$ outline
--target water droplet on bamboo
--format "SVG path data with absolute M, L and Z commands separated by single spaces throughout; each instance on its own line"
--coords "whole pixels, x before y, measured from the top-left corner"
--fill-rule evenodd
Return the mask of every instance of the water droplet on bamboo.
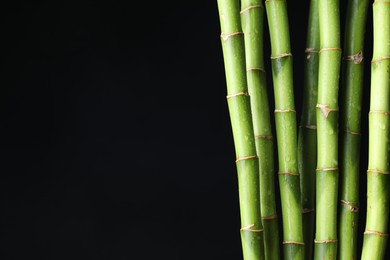
M 286 156 L 286 162 L 289 163 L 291 162 L 291 157 L 290 156 Z

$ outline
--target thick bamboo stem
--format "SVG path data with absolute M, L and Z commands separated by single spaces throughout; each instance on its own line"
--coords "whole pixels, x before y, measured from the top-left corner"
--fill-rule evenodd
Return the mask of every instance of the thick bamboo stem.
M 263 41 L 264 8 L 261 0 L 243 0 L 241 3 L 241 18 L 245 40 L 245 46 L 248 88 L 251 103 L 253 123 L 257 154 L 259 158 L 260 190 L 261 212 L 264 230 L 264 245 L 265 259 L 275 260 L 279 259 L 279 237 L 278 224 L 276 216 L 276 212 L 274 182 L 274 172 L 273 141 L 266 84 L 266 76 L 264 68 Z
M 304 259 L 304 245 L 302 229 L 302 212 L 300 188 L 300 180 L 298 171 L 297 156 L 297 140 L 296 119 L 294 99 L 293 81 L 292 58 L 290 47 L 289 29 L 286 2 L 282 1 L 269 0 L 265 2 L 268 20 L 272 50 L 271 57 L 275 99 L 275 114 L 277 141 L 279 165 L 279 180 L 282 210 L 284 259 Z
M 376 0 L 373 5 L 373 26 L 374 40 L 373 57 L 371 65 L 371 90 L 369 120 L 369 156 L 367 176 L 367 208 L 366 229 L 364 233 L 364 238 L 362 256 L 361 260 L 375 260 L 384 259 L 388 234 L 388 224 L 390 201 L 390 124 L 389 116 L 390 114 L 390 1 Z
M 303 233 L 305 245 L 305 259 L 312 259 L 315 224 L 315 180 L 317 156 L 317 137 L 316 114 L 318 75 L 318 63 L 319 59 L 318 54 L 320 46 L 319 41 L 318 0 L 311 0 L 310 4 L 306 44 L 307 44 L 305 52 L 306 53 L 304 77 L 304 89 L 301 120 L 300 123 L 298 139 L 298 165 L 301 176 L 301 193 L 303 220 Z
M 320 0 L 318 5 L 319 11 L 320 41 L 319 62 L 318 99 L 316 116 L 317 122 L 317 142 L 318 146 L 317 161 L 316 188 L 316 223 L 315 246 L 315 259 L 335 259 L 337 256 L 337 222 L 338 168 L 338 92 L 341 52 L 340 45 L 339 6 L 338 0 Z
M 340 181 L 340 201 L 338 234 L 339 238 L 339 242 L 338 259 L 343 260 L 357 259 L 357 240 L 359 197 L 359 172 L 360 150 L 360 116 L 362 96 L 363 78 L 363 57 L 364 37 L 368 4 L 368 0 L 349 0 L 347 8 L 347 14 L 345 27 L 343 67 L 342 78 L 342 88 L 341 119 L 340 124 L 341 132 Z
M 227 88 L 228 95 L 227 96 L 235 148 L 239 190 L 240 211 L 241 223 L 242 228 L 240 230 L 244 260 L 255 260 L 264 259 L 263 231 L 260 210 L 259 177 L 259 168 L 254 135 L 250 103 L 247 86 L 245 59 L 244 38 L 241 26 L 238 1 L 232 0 L 218 0 L 218 8 L 220 17 L 221 31 L 221 39 L 225 68 Z

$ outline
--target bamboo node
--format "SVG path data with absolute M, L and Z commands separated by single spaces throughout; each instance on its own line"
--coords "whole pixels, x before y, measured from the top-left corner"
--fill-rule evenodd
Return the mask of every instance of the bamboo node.
M 354 135 L 361 136 L 361 133 L 360 132 L 356 132 L 345 129 L 346 130 L 343 130 L 344 133 Z
M 257 71 L 261 72 L 266 73 L 265 69 L 263 68 L 247 68 L 246 72 L 247 70 L 247 72 L 250 71 Z
M 220 37 L 221 37 L 223 41 L 226 41 L 231 37 L 242 35 L 245 33 L 241 32 L 234 32 L 229 34 L 221 33 Z
M 322 104 L 317 104 L 316 107 L 320 109 L 321 109 L 321 111 L 325 117 L 326 118 L 327 118 L 330 112 L 337 112 L 339 111 L 338 108 L 333 109 L 328 107 L 328 105 Z
M 314 240 L 314 243 L 318 244 L 321 243 L 336 243 L 339 241 L 336 239 L 330 239 L 326 240 Z
M 318 50 L 317 49 L 308 47 L 308 48 L 305 49 L 305 53 L 317 53 L 320 51 Z
M 263 6 L 261 5 L 253 5 L 251 6 L 250 6 L 246 8 L 244 8 L 244 9 L 240 11 L 240 14 L 246 13 L 245 12 L 255 8 L 263 8 Z
M 328 48 L 321 48 L 319 52 L 319 53 L 327 51 L 342 51 L 342 49 L 340 48 L 334 47 L 330 47 Z
M 299 128 L 305 128 L 315 130 L 317 129 L 317 126 L 315 125 L 299 125 Z
M 288 175 L 295 176 L 299 176 L 299 174 L 290 172 L 278 172 L 279 175 Z
M 276 109 L 275 108 L 274 113 L 284 113 L 291 112 L 295 113 L 296 111 L 293 109 Z
M 390 172 L 388 171 L 381 171 L 377 169 L 370 169 L 366 171 L 368 172 L 367 173 L 371 172 L 374 173 L 387 175 L 390 174 Z
M 358 205 L 359 203 L 358 202 L 354 202 L 345 200 L 340 200 L 341 203 L 347 205 Z
M 274 56 L 269 57 L 272 59 L 270 60 L 278 59 L 286 57 L 292 57 L 292 54 L 290 53 L 284 53 Z
M 388 235 L 388 233 L 385 233 L 377 231 L 369 230 L 365 230 L 364 235 L 375 235 L 383 237 L 387 237 Z
M 305 58 L 310 59 L 312 54 L 318 54 L 319 52 L 317 49 L 313 48 L 306 48 L 304 52 L 307 53 L 307 57 Z
M 361 49 L 360 51 L 353 55 L 343 57 L 343 60 L 349 61 L 353 61 L 355 65 L 356 64 L 360 64 L 363 60 L 363 52 Z
M 357 213 L 359 211 L 358 202 L 352 202 L 345 200 L 340 200 L 342 206 L 344 206 L 348 208 L 348 210 L 354 213 Z
M 231 94 L 226 96 L 227 99 L 239 96 L 248 96 L 250 95 L 246 92 L 237 92 L 239 93 Z
M 244 231 L 257 232 L 261 232 L 264 230 L 262 229 L 252 229 L 255 225 L 256 224 L 251 224 L 247 226 L 241 228 L 240 231 Z
M 336 167 L 331 167 L 327 168 L 317 168 L 316 171 L 338 171 L 338 168 Z
M 273 214 L 273 215 L 262 217 L 263 222 L 264 221 L 268 221 L 272 220 L 277 219 L 277 214 Z
M 302 210 L 302 214 L 305 214 L 310 213 L 315 211 L 315 209 L 313 208 L 303 208 Z
M 282 244 L 284 245 L 289 244 L 302 245 L 306 245 L 302 242 L 298 241 L 283 241 Z
M 390 56 L 385 56 L 381 57 L 377 59 L 371 61 L 372 63 L 376 63 L 380 62 L 384 60 L 390 59 Z
M 255 155 L 251 155 L 253 156 L 246 156 L 237 158 L 235 162 L 236 162 L 236 163 L 241 161 L 253 159 L 257 159 L 258 157 Z
M 265 139 L 272 140 L 273 138 L 273 136 L 271 135 L 259 135 L 255 136 L 255 139 Z
M 385 114 L 383 115 L 388 116 L 390 113 L 390 112 L 382 110 L 371 110 L 370 109 L 369 114 L 375 114 L 373 113 L 380 114 Z

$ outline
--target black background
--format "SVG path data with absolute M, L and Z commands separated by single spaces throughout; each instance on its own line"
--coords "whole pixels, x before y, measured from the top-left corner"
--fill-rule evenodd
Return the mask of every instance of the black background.
M 143 2 L 70 0 L 66 1 L 13 1 L 1 7 L 1 61 L 3 68 L 1 72 L 1 169 L 0 192 L 1 198 L 0 259 L 25 259 L 37 256 L 41 259 L 241 259 L 239 212 L 234 150 L 226 99 L 226 86 L 219 34 L 220 28 L 216 1 Z M 308 4 L 303 1 L 289 4 L 290 29 L 294 56 L 295 93 L 298 119 L 302 99 L 303 65 Z M 364 184 L 367 165 L 366 138 L 367 129 L 368 91 L 366 87 L 363 108 L 362 179 Z M 269 59 L 266 59 L 271 110 L 273 101 Z M 369 44 L 371 38 L 371 15 L 370 11 L 367 37 Z M 366 59 L 368 69 L 372 50 L 368 43 Z M 265 54 L 269 57 L 269 39 L 265 37 Z M 362 200 L 365 200 L 365 187 L 361 185 Z M 364 214 L 361 214 L 361 232 L 364 227 Z

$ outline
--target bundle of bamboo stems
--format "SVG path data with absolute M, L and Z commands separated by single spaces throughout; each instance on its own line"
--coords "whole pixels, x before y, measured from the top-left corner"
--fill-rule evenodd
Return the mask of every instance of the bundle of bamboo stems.
M 240 230 L 244 260 L 273 259 L 385 259 L 390 200 L 390 33 L 390 5 L 388 0 L 375 0 L 373 4 L 373 23 L 366 19 L 369 8 L 368 0 L 349 0 L 345 14 L 341 12 L 339 0 L 310 0 L 308 19 L 304 63 L 304 81 L 302 109 L 298 128 L 294 92 L 294 78 L 287 4 L 285 0 L 240 0 L 218 0 L 219 19 L 221 26 L 221 39 L 227 88 L 227 100 L 233 133 L 238 178 L 241 225 Z M 364 87 L 370 88 L 370 98 L 368 151 L 360 151 L 361 135 L 361 115 Z M 263 44 L 269 39 L 271 46 L 270 58 L 275 101 L 274 114 L 270 113 L 265 71 Z M 373 49 L 370 75 L 364 75 L 363 57 L 366 26 L 373 26 Z M 360 153 L 368 156 L 367 185 L 367 201 L 359 202 Z M 359 214 L 367 214 L 363 246 L 358 246 L 358 236 Z M 277 180 L 274 177 L 274 143 L 272 119 L 275 123 L 278 160 Z M 341 50 L 340 20 L 344 25 L 344 46 Z M 279 183 L 280 201 L 276 200 L 275 183 Z M 269 35 L 264 35 L 265 19 L 263 15 L 267 16 Z M 371 86 L 364 86 L 363 77 L 371 77 Z M 359 203 L 366 203 L 367 212 L 359 212 Z M 277 205 L 281 205 L 281 220 L 278 220 Z

